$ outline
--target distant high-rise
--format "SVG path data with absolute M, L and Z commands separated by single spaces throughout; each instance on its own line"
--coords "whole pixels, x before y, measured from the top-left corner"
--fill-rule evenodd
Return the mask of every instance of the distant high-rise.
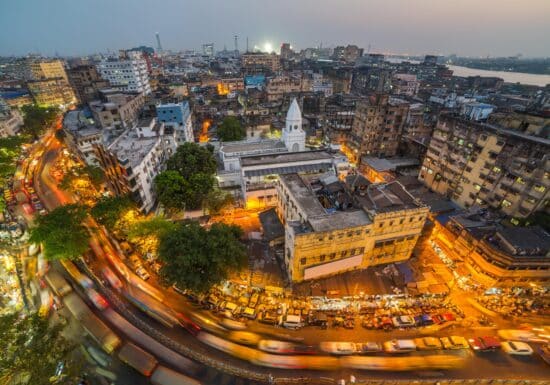
M 111 86 L 125 92 L 142 92 L 147 95 L 151 93 L 146 61 L 144 60 L 141 52 L 122 52 L 120 58 L 117 59 L 111 58 L 104 60 L 98 65 L 98 69 L 103 79 L 109 81 Z
M 162 46 L 161 44 L 159 32 L 156 32 L 156 36 L 157 46 L 157 53 L 161 53 L 162 51 Z
M 287 60 L 291 58 L 292 57 L 294 53 L 290 44 L 291 43 L 282 43 L 280 50 L 280 55 L 281 59 Z
M 213 57 L 214 55 L 214 44 L 212 43 L 206 43 L 202 45 L 203 56 L 204 55 L 205 55 L 209 57 Z

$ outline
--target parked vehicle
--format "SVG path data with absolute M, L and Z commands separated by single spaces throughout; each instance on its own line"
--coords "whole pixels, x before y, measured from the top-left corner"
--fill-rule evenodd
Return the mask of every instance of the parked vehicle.
M 288 354 L 294 352 L 294 344 L 289 342 L 273 340 L 261 340 L 258 344 L 258 349 L 269 353 L 282 354 Z
M 356 352 L 362 354 L 371 354 L 380 352 L 384 349 L 383 348 L 381 344 L 377 342 L 368 342 L 364 343 L 356 343 Z
M 265 312 L 262 312 L 259 318 L 259 322 L 266 324 L 274 325 L 278 324 L 278 319 L 277 315 L 267 311 L 263 311 Z
M 415 325 L 415 321 L 413 317 L 404 315 L 405 316 L 400 316 L 394 317 L 392 318 L 392 322 L 395 327 L 406 327 L 404 328 L 416 326 Z
M 469 347 L 468 341 L 463 337 L 457 336 L 451 336 L 449 337 L 443 337 L 440 339 L 445 349 L 455 350 L 456 349 L 468 349 Z
M 416 350 L 416 345 L 414 341 L 409 339 L 403 339 L 399 340 L 395 339 L 393 340 L 384 342 L 383 346 L 385 351 L 389 353 L 408 353 Z
M 308 315 L 308 325 L 314 326 L 318 326 L 322 329 L 326 329 L 328 326 L 328 318 L 326 314 L 324 313 L 318 313 L 314 314 L 312 313 Z
M 482 337 L 477 337 L 469 340 L 470 345 L 474 351 L 494 351 L 500 349 L 501 345 L 500 341 L 497 337 L 491 336 L 484 336 Z
M 293 329 L 298 329 L 303 327 L 304 325 L 300 316 L 294 315 L 286 315 L 280 317 L 279 324 L 286 328 Z
M 150 277 L 149 273 L 141 266 L 136 269 L 136 273 L 139 277 L 145 281 L 147 281 Z
M 320 349 L 325 352 L 336 355 L 348 355 L 356 353 L 356 347 L 355 343 L 349 342 L 320 342 Z
M 536 338 L 535 334 L 529 331 L 525 330 L 503 329 L 504 330 L 499 330 L 497 333 L 499 337 L 505 340 L 528 341 L 529 341 Z
M 443 346 L 442 347 L 442 343 L 438 338 L 432 337 L 425 337 L 421 338 L 418 338 L 414 339 L 414 341 L 416 345 L 418 350 L 441 350 Z
M 534 351 L 531 346 L 524 342 L 518 341 L 504 341 L 501 345 L 503 351 L 511 355 L 532 355 Z

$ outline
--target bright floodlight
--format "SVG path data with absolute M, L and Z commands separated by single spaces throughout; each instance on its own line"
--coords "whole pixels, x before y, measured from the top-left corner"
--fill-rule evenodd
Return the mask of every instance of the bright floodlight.
M 264 45 L 264 51 L 269 53 L 273 52 L 273 48 L 271 43 L 270 42 L 266 42 Z

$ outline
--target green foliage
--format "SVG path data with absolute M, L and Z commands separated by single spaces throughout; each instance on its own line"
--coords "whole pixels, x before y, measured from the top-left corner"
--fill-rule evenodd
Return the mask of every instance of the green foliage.
M 205 148 L 193 143 L 185 143 L 177 149 L 175 154 L 167 161 L 167 171 L 159 174 L 155 179 L 155 185 L 159 200 L 168 211 L 177 211 L 187 209 L 195 209 L 200 208 L 205 197 L 212 189 L 215 181 L 214 176 L 217 165 L 210 147 Z
M 27 105 L 22 107 L 22 109 L 24 120 L 24 125 L 22 129 L 22 132 L 31 136 L 36 139 L 54 122 L 59 112 L 58 108 L 52 107 L 41 107 L 34 104 L 32 105 Z
M 91 165 L 87 165 L 82 168 L 82 172 L 86 175 L 87 175 L 94 187 L 99 188 L 99 187 L 105 180 L 105 175 L 103 171 L 100 167 Z
M 550 214 L 546 213 L 542 211 L 538 211 L 530 215 L 529 217 L 521 219 L 517 219 L 518 225 L 523 226 L 533 226 L 537 225 L 541 227 L 547 231 L 550 231 Z
M 230 193 L 226 193 L 219 189 L 214 189 L 209 192 L 203 202 L 204 204 L 204 208 L 208 210 L 209 214 L 218 214 L 225 208 L 233 204 L 234 204 L 234 198 Z
M 90 210 L 90 213 L 97 222 L 104 226 L 110 231 L 117 230 L 117 225 L 122 218 L 124 214 L 130 210 L 137 210 L 135 203 L 128 197 L 123 197 L 114 196 L 110 197 L 101 197 Z
M 22 150 L 21 145 L 27 142 L 29 138 L 25 136 L 10 136 L 8 137 L 0 138 L 0 187 L 4 185 L 4 181 L 15 173 L 16 167 L 16 163 L 17 159 L 20 155 Z
M 58 207 L 47 214 L 36 219 L 35 227 L 30 229 L 30 243 L 43 243 L 45 256 L 47 260 L 63 259 L 75 259 L 82 255 L 88 248 L 88 243 L 90 235 L 83 223 L 87 215 L 86 207 L 76 204 L 71 204 Z
M 217 134 L 218 138 L 222 141 L 236 141 L 244 139 L 246 136 L 246 130 L 242 126 L 240 122 L 237 118 L 232 116 L 227 116 L 229 117 L 224 118 L 223 122 L 218 126 L 217 130 Z
M 159 237 L 170 232 L 174 230 L 177 226 L 176 224 L 161 217 L 152 217 L 152 218 L 139 221 L 134 223 L 129 227 L 128 232 L 128 236 L 131 241 L 140 238 L 144 238 L 152 236 Z
M 161 235 L 159 246 L 159 257 L 164 263 L 160 273 L 164 282 L 168 284 L 176 284 L 183 289 L 190 289 L 196 292 L 206 292 L 214 285 L 228 278 L 230 274 L 243 268 L 247 263 L 247 255 L 245 247 L 240 241 L 242 230 L 237 226 L 216 223 L 208 230 L 201 226 L 196 222 L 185 222 L 180 224 L 172 230 Z
M 66 340 L 62 335 L 62 324 L 50 325 L 47 319 L 42 318 L 35 314 L 24 316 L 14 313 L 0 316 L 0 348 L 2 352 L 0 356 L 0 378 L 16 380 L 24 378 L 29 380 L 25 383 L 40 385 L 52 384 L 50 380 L 56 373 L 56 369 L 59 362 L 65 362 L 63 374 L 64 379 L 57 383 L 75 383 L 81 372 L 81 365 L 72 359 L 72 355 L 75 345 Z

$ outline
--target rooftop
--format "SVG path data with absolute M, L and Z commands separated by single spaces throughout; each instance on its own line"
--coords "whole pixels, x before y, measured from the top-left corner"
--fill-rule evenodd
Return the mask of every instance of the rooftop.
M 539 226 L 528 226 L 526 227 L 509 227 L 501 229 L 496 232 L 496 236 L 500 238 L 504 243 L 503 248 L 504 248 L 516 255 L 542 255 L 547 254 L 550 250 L 550 235 Z
M 369 165 L 372 168 L 377 171 L 392 171 L 399 167 L 404 167 L 419 166 L 419 161 L 415 158 L 390 158 L 392 159 L 369 157 L 361 157 L 361 163 Z
M 281 237 L 284 237 L 285 233 L 284 231 L 284 227 L 278 217 L 275 208 L 271 208 L 271 209 L 264 211 L 259 214 L 259 219 L 261 223 L 264 233 L 264 237 L 269 241 L 274 240 Z
M 131 167 L 137 167 L 155 146 L 159 139 L 159 137 L 139 137 L 137 133 L 133 130 L 127 130 L 109 146 L 109 150 L 113 152 L 121 160 L 128 160 Z
M 317 151 L 311 151 L 297 152 L 285 153 L 269 154 L 253 156 L 241 157 L 241 163 L 242 167 L 281 163 L 304 162 L 310 161 L 325 160 L 332 161 L 332 155 L 322 149 Z
M 267 140 L 253 141 L 243 141 L 229 142 L 223 143 L 220 148 L 220 152 L 222 152 L 227 156 L 231 156 L 232 152 L 237 154 L 245 152 L 277 152 L 286 151 L 285 145 L 280 140 L 270 139 Z

